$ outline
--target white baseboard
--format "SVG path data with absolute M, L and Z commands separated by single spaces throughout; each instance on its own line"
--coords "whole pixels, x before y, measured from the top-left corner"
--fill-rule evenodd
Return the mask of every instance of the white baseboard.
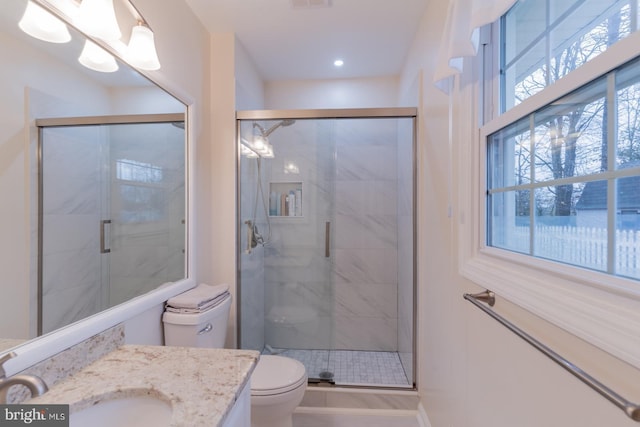
M 418 405 L 418 410 L 417 417 L 418 423 L 420 427 L 432 427 L 428 417 L 425 409 L 421 402 Z
M 413 390 L 386 390 L 331 387 L 307 387 L 305 394 L 300 406 L 305 407 L 354 408 L 400 410 L 411 410 L 415 411 L 419 402 L 417 391 Z
M 388 409 L 353 408 L 321 407 L 307 407 L 299 406 L 294 411 L 294 413 L 299 414 L 333 415 L 370 415 L 390 417 L 398 416 L 399 417 L 420 417 L 416 410 Z

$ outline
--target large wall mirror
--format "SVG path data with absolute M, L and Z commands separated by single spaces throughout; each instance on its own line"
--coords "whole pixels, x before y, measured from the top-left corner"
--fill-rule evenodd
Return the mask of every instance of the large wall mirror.
M 0 352 L 98 313 L 186 277 L 186 164 L 185 105 L 122 62 L 117 62 L 117 71 L 99 72 L 81 65 L 78 59 L 86 39 L 82 34 L 69 27 L 71 41 L 64 43 L 50 43 L 28 36 L 18 25 L 28 5 L 28 0 L 2 0 L 0 15 L 0 195 Z

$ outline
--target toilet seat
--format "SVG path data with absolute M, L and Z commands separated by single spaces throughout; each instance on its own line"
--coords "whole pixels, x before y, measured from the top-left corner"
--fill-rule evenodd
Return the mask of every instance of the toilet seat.
M 266 396 L 286 393 L 295 389 L 307 383 L 306 369 L 303 364 L 297 360 L 285 357 L 272 355 L 261 356 L 251 377 L 251 396 Z

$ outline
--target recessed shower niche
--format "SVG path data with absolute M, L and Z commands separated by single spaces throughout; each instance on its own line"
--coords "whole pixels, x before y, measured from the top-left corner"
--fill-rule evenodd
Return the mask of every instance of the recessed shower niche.
M 268 215 L 272 217 L 303 217 L 303 199 L 302 182 L 269 182 L 269 210 Z
M 305 364 L 311 384 L 323 384 L 410 389 L 414 387 L 415 215 L 415 154 L 415 108 L 395 109 L 258 111 L 238 112 L 238 255 L 238 341 L 241 348 L 258 350 L 266 354 L 282 354 L 299 360 Z

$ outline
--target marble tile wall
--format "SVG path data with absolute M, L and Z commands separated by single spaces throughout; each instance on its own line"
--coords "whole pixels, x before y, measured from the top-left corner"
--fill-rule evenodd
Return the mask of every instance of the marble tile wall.
M 270 183 L 300 182 L 303 189 L 303 217 L 270 217 L 271 241 L 264 246 L 264 264 L 246 255 L 241 255 L 242 308 L 243 336 L 259 335 L 260 317 L 264 318 L 264 343 L 277 348 L 302 349 L 340 349 L 382 351 L 406 351 L 404 364 L 411 367 L 413 309 L 412 248 L 412 125 L 401 128 L 395 119 L 318 120 L 299 120 L 295 125 L 278 129 L 269 138 L 276 152 L 273 159 L 263 160 L 263 184 L 268 198 Z M 255 196 L 256 169 L 243 158 L 241 166 L 241 210 L 243 219 L 250 215 Z M 325 257 L 325 228 L 328 221 L 331 225 L 331 257 Z M 243 342 L 243 348 L 258 348 L 262 338 L 255 336 L 250 344 Z M 259 214 L 257 220 L 261 230 L 268 230 L 267 219 Z M 410 271 L 402 276 L 405 287 L 399 290 L 399 267 Z M 291 163 L 297 165 L 297 173 L 290 173 L 285 166 Z M 245 231 L 241 231 L 242 250 L 246 243 Z M 266 128 L 277 122 L 260 122 Z M 407 138 L 407 142 L 398 143 L 398 136 Z M 261 290 L 260 275 L 265 278 Z M 265 306 L 258 306 L 262 296 Z
M 397 351 L 397 329 L 398 325 L 397 296 L 397 148 L 396 121 L 383 119 L 337 120 L 334 245 L 335 257 L 333 273 L 335 309 L 334 322 L 334 349 L 381 351 Z
M 109 134 L 112 172 L 110 178 L 111 217 L 113 221 L 111 228 L 111 250 L 109 264 L 109 307 L 154 289 L 162 283 L 175 281 L 185 277 L 184 251 L 185 247 L 185 167 L 184 130 L 167 123 L 153 124 L 136 124 L 109 126 Z M 130 180 L 121 179 L 115 171 L 119 162 L 138 162 L 137 176 Z
M 319 121 L 299 120 L 292 126 L 280 128 L 269 137 L 275 152 L 275 158 L 269 161 L 269 181 L 275 183 L 298 183 L 302 189 L 302 217 L 271 217 L 272 241 L 265 249 L 265 327 L 266 344 L 274 347 L 331 349 L 333 339 L 332 286 L 328 279 L 331 271 L 331 257 L 325 257 L 325 224 L 332 221 L 332 209 L 334 165 L 332 161 L 334 150 L 333 138 L 334 126 L 333 121 Z M 292 172 L 286 165 L 295 165 L 297 170 Z
M 43 325 L 45 333 L 63 326 L 156 288 L 160 284 L 184 277 L 185 226 L 182 221 L 185 217 L 184 156 L 184 131 L 168 124 L 149 125 L 124 125 L 105 127 L 46 128 L 43 155 L 44 168 L 43 233 Z M 124 198 L 118 196 L 123 181 L 117 179 L 115 162 L 122 159 L 137 161 L 162 169 L 163 177 L 161 182 L 149 182 L 138 185 L 141 215 L 145 215 L 150 205 L 153 217 L 130 220 L 135 214 Z M 101 219 L 112 219 L 113 223 L 107 227 L 107 246 L 112 250 L 109 255 L 100 254 L 100 223 Z M 152 191 L 154 197 L 146 198 L 143 190 Z
M 73 128 L 49 128 L 44 131 L 43 154 L 43 268 L 43 333 L 48 332 L 100 311 L 106 302 L 101 286 L 102 278 L 98 227 L 102 213 L 102 155 L 106 142 L 102 131 L 94 126 Z
M 239 312 L 240 320 L 240 348 L 244 349 L 263 350 L 265 343 L 265 299 L 264 272 L 265 250 L 261 245 L 249 250 L 247 244 L 248 238 L 246 220 L 253 219 L 253 208 L 258 188 L 257 183 L 258 175 L 257 160 L 242 156 L 240 167 L 240 216 L 241 220 L 240 231 L 239 265 L 240 271 L 240 286 L 238 294 L 242 302 Z M 258 223 L 260 231 L 264 228 L 266 223 L 264 215 L 260 215 Z M 251 122 L 246 122 L 244 132 L 251 132 Z M 267 179 L 262 178 L 263 185 Z

